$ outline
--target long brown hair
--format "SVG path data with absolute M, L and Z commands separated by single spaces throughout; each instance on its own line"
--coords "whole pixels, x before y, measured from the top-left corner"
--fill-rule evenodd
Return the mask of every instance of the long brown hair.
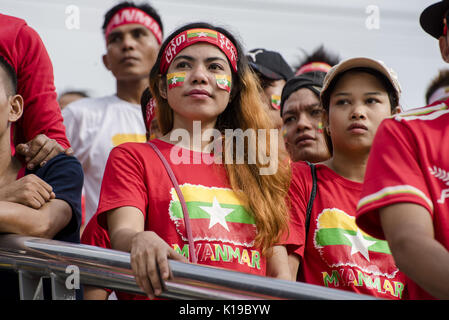
M 288 221 L 288 207 L 287 196 L 290 183 L 291 171 L 286 152 L 280 149 L 275 151 L 280 155 L 273 161 L 277 161 L 277 171 L 269 175 L 261 175 L 260 170 L 266 167 L 257 161 L 254 165 L 248 159 L 248 153 L 269 155 L 270 143 L 275 143 L 279 141 L 270 141 L 269 132 L 272 127 L 271 122 L 263 107 L 264 103 L 261 96 L 261 89 L 256 77 L 249 67 L 241 45 L 234 36 L 224 29 L 205 23 L 191 23 L 180 28 L 172 33 L 162 44 L 157 60 L 150 73 L 150 89 L 158 105 L 157 114 L 159 126 L 164 136 L 173 129 L 173 112 L 166 99 L 162 98 L 159 91 L 159 81 L 161 77 L 165 82 L 165 75 L 161 75 L 159 70 L 163 51 L 167 45 L 177 34 L 192 28 L 205 28 L 217 31 L 225 35 L 236 46 L 238 58 L 237 73 L 233 73 L 231 94 L 229 102 L 225 110 L 217 118 L 215 128 L 222 133 L 222 145 L 223 151 L 222 158 L 231 187 L 256 221 L 257 233 L 254 244 L 262 249 L 262 254 L 266 254 L 268 249 L 275 244 L 283 233 L 287 231 Z M 259 149 L 256 137 L 249 137 L 245 145 L 245 160 L 243 164 L 236 164 L 236 153 L 229 149 L 224 133 L 226 129 L 240 129 L 244 131 L 251 129 L 256 132 L 260 129 L 265 129 L 267 143 Z M 230 163 L 224 159 L 232 153 L 234 162 Z

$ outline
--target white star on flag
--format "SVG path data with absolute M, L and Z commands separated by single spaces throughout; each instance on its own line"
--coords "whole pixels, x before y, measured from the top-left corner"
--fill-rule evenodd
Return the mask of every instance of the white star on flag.
M 204 32 L 199 32 L 198 35 L 198 37 L 205 37 L 208 35 Z
M 202 210 L 206 211 L 210 216 L 210 220 L 209 229 L 213 227 L 214 225 L 218 223 L 224 227 L 228 232 L 230 231 L 228 227 L 226 222 L 225 217 L 233 211 L 235 210 L 233 209 L 225 208 L 221 207 L 216 197 L 214 197 L 212 207 L 209 207 L 199 206 Z
M 172 84 L 176 84 L 177 82 L 177 78 L 175 77 L 173 77 L 171 81 Z
M 362 234 L 360 230 L 361 229 L 357 229 L 357 232 L 355 236 L 347 234 L 344 234 L 348 239 L 351 243 L 351 255 L 353 255 L 358 252 L 364 256 L 368 261 L 370 261 L 369 256 L 369 252 L 368 248 L 372 245 L 376 243 L 376 241 L 373 241 L 365 239 Z

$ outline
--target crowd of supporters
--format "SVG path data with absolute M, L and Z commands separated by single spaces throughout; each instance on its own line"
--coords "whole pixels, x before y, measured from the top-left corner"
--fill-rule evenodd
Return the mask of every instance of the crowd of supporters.
M 444 269 L 449 262 L 449 71 L 442 69 L 423 91 L 428 106 L 402 111 L 400 75 L 373 56 L 341 58 L 323 45 L 309 53 L 293 67 L 273 48 L 244 48 L 236 36 L 224 27 L 204 22 L 190 22 L 165 35 L 162 18 L 150 3 L 121 2 L 105 12 L 102 30 L 107 48 L 102 61 L 115 79 L 115 92 L 103 97 L 90 97 L 85 91 L 68 91 L 58 97 L 55 91 L 52 65 L 40 36 L 21 18 L 0 14 L 0 228 L 0 232 L 48 238 L 129 252 L 135 281 L 146 295 L 137 295 L 88 285 L 77 291 L 77 299 L 157 299 L 164 289 L 163 281 L 172 278 L 168 259 L 345 290 L 386 299 L 448 299 L 449 291 Z M 449 63 L 449 38 L 447 34 L 449 0 L 443 0 L 424 9 L 419 20 L 423 30 L 438 41 L 443 60 Z M 18 299 L 18 273 L 0 270 L 0 299 Z

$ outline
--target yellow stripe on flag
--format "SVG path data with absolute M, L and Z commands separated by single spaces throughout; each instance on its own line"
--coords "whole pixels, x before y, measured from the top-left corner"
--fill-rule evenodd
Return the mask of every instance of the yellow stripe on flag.
M 198 185 L 184 184 L 179 186 L 186 202 L 208 202 L 212 203 L 215 197 L 220 204 L 243 205 L 241 201 L 237 197 L 233 190 L 228 188 L 206 187 Z M 174 189 L 171 190 L 172 198 L 176 201 L 180 201 Z
M 335 208 L 331 209 L 325 209 L 322 213 L 318 215 L 318 229 L 333 228 L 337 228 L 357 232 L 358 228 L 355 222 L 355 217 L 349 215 L 343 211 Z M 361 230 L 360 230 L 363 235 L 370 236 Z
M 218 33 L 210 29 L 204 29 L 200 28 L 198 29 L 192 29 L 187 32 L 187 34 L 205 33 L 212 34 L 216 36 L 217 34 Z
M 178 78 L 185 78 L 186 72 L 174 72 L 176 73 L 171 73 L 167 74 L 167 80 L 170 80 L 175 77 Z

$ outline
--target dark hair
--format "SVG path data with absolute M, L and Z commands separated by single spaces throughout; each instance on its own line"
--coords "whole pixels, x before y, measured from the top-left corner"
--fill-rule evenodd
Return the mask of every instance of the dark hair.
M 104 22 L 102 26 L 102 29 L 104 33 L 109 22 L 115 14 L 116 13 L 121 10 L 121 9 L 130 7 L 137 8 L 143 11 L 152 17 L 159 25 L 161 29 L 162 34 L 163 32 L 163 26 L 162 21 L 159 14 L 158 13 L 155 8 L 153 8 L 150 4 L 146 3 L 138 4 L 138 5 L 131 1 L 126 1 L 118 4 L 107 11 L 104 17 Z
M 179 34 L 189 29 L 200 28 L 204 28 L 214 30 L 223 34 L 234 44 L 237 52 L 237 73 L 232 72 L 232 84 L 231 97 L 228 105 L 222 114 L 217 117 L 216 128 L 221 131 L 227 128 L 240 128 L 239 124 L 237 110 L 237 106 L 241 105 L 240 96 L 239 92 L 240 92 L 242 85 L 241 79 L 243 74 L 247 72 L 251 72 L 242 46 L 238 40 L 229 32 L 225 29 L 221 27 L 216 27 L 208 23 L 202 22 L 196 22 L 194 23 L 190 23 L 179 28 L 171 33 L 162 44 L 155 63 L 150 73 L 150 90 L 158 91 L 157 87 L 151 85 L 152 79 L 158 79 L 160 72 L 160 67 L 162 56 L 167 46 L 173 38 Z M 170 128 L 166 128 L 160 120 L 159 126 L 164 134 L 172 129 Z M 162 103 L 157 102 L 159 107 L 161 105 L 160 113 L 164 118 Z M 161 76 L 165 78 L 166 74 Z
M 90 97 L 86 91 L 80 90 L 67 90 L 69 91 L 65 91 L 60 94 L 59 97 L 60 98 L 65 95 L 69 94 L 73 94 L 78 95 L 84 98 Z
M 16 94 L 17 90 L 17 76 L 15 71 L 13 67 L 8 63 L 4 57 L 0 55 L 0 66 L 4 71 L 8 77 L 8 79 L 10 83 L 10 88 L 6 88 L 8 94 L 12 95 Z
M 149 87 L 147 87 L 142 93 L 140 101 L 142 112 L 144 118 L 145 120 L 146 114 L 146 106 L 151 98 L 152 97 L 151 93 L 149 89 Z
M 150 134 L 149 130 L 151 129 L 148 127 L 147 126 L 146 115 L 147 111 L 146 108 L 149 101 L 152 97 L 152 96 L 148 86 L 142 93 L 140 101 L 141 108 L 143 120 L 145 124 L 146 130 L 146 139 L 149 140 Z
M 387 92 L 390 104 L 390 109 L 392 113 L 396 110 L 395 109 L 399 104 L 399 97 L 396 91 L 391 83 L 385 75 L 378 71 L 374 69 L 365 67 L 357 67 L 345 71 L 340 73 L 334 77 L 325 92 L 321 96 L 321 102 L 324 109 L 327 114 L 329 114 L 330 97 L 335 88 L 335 87 L 338 82 L 343 76 L 349 72 L 362 72 L 367 73 L 375 77 L 379 80 Z M 333 147 L 331 138 L 325 129 L 324 135 L 327 146 L 331 155 L 333 155 Z
M 441 87 L 449 86 L 449 70 L 447 69 L 443 69 L 445 70 L 440 70 L 438 75 L 433 79 L 432 80 L 427 89 L 425 94 L 426 104 L 429 104 L 430 97 L 431 97 L 433 93 Z
M 310 54 L 308 54 L 305 50 L 301 49 L 302 50 L 305 57 L 299 61 L 300 62 L 296 65 L 294 67 L 295 70 L 298 70 L 303 66 L 310 63 L 315 62 L 324 62 L 330 65 L 331 67 L 339 63 L 340 59 L 340 57 L 336 54 L 332 53 L 326 49 L 325 50 L 324 45 L 322 45 L 316 49 Z
M 265 89 L 273 85 L 277 80 L 275 80 L 268 78 L 261 73 L 257 71 L 253 70 L 253 71 L 257 76 L 260 82 L 262 89 Z

